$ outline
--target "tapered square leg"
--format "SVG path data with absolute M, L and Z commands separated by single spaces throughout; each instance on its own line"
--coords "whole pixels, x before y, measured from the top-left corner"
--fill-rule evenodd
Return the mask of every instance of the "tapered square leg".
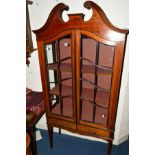
M 50 148 L 53 148 L 53 126 L 48 125 L 48 130 L 49 144 Z
M 112 140 L 109 140 L 108 143 L 107 155 L 110 155 L 112 147 Z

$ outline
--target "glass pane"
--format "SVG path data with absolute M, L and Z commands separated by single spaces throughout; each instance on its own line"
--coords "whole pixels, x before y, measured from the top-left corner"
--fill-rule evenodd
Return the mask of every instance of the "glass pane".
M 45 45 L 46 66 L 47 70 L 48 82 L 50 98 L 51 113 L 56 115 L 60 115 L 66 117 L 73 117 L 73 104 L 72 95 L 73 97 L 72 90 L 72 70 L 71 51 L 71 41 L 70 36 L 67 36 L 55 41 L 49 44 Z
M 81 41 L 80 62 L 80 98 L 81 120 L 86 121 L 91 123 L 102 124 L 106 125 L 107 123 L 107 118 L 109 105 L 110 95 L 111 83 L 113 66 L 114 52 L 114 47 L 112 46 L 106 45 L 91 38 L 81 35 Z

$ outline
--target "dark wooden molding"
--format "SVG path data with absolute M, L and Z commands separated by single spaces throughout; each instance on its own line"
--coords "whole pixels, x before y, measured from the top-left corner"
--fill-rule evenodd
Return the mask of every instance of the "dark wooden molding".
M 104 22 L 109 28 L 110 26 L 111 30 L 113 30 L 117 32 L 122 33 L 128 34 L 129 30 L 127 29 L 121 29 L 113 25 L 107 17 L 103 10 L 97 5 L 93 2 L 91 1 L 87 1 L 84 3 L 84 7 L 88 9 L 92 9 L 93 11 L 93 17 L 91 18 L 95 18 L 99 17 L 97 18 L 101 20 L 98 21 L 99 24 L 101 21 L 102 25 Z
M 122 41 L 125 39 L 125 35 L 128 34 L 128 30 L 124 29 L 120 29 L 112 25 L 110 21 L 108 19 L 105 14 L 100 7 L 93 2 L 89 1 L 87 1 L 84 3 L 84 7 L 88 8 L 86 9 L 91 9 L 92 7 L 93 13 L 93 14 L 89 21 L 84 21 L 84 14 L 68 14 L 69 18 L 70 19 L 66 22 L 63 20 L 62 15 L 63 11 L 65 10 L 65 11 L 69 10 L 69 7 L 66 5 L 62 3 L 58 4 L 51 12 L 45 24 L 42 28 L 33 31 L 36 35 L 37 33 L 37 40 L 42 40 L 49 39 L 48 37 L 47 39 L 47 34 L 51 33 L 51 38 L 60 33 L 68 29 L 79 29 L 88 31 L 93 33 L 101 37 L 105 36 L 104 37 L 108 40 L 113 41 Z
M 32 37 L 31 32 L 31 28 L 29 14 L 28 5 L 30 4 L 31 5 L 34 3 L 32 1 L 26 0 L 26 64 L 29 65 L 30 63 L 29 59 L 28 59 L 31 55 L 32 52 L 36 50 L 37 49 L 33 47 Z
M 31 4 L 32 6 L 33 2 L 34 1 L 29 0 L 26 0 L 27 5 L 28 4 Z

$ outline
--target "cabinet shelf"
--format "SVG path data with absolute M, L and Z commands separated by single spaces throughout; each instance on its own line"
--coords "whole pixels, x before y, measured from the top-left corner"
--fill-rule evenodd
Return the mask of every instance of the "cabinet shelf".
M 60 66 L 60 71 L 72 72 L 71 71 L 71 64 L 69 63 L 61 63 Z M 49 66 L 48 64 L 48 69 L 51 70 L 58 70 L 58 64 L 50 64 Z
M 95 67 L 91 65 L 83 65 L 82 68 L 81 72 L 84 73 L 90 73 L 94 74 L 95 72 Z M 72 72 L 71 71 L 71 67 L 73 66 L 69 63 L 61 63 L 60 66 L 60 71 Z M 104 67 L 106 69 L 97 68 L 97 74 L 106 74 L 104 75 L 108 74 L 112 74 L 112 69 Z M 50 64 L 49 66 L 48 64 L 48 69 L 51 70 L 58 70 L 58 64 Z
M 72 88 L 73 87 L 69 86 L 62 85 L 62 89 L 61 94 L 62 98 L 64 96 L 71 96 L 72 94 Z M 52 95 L 60 96 L 59 91 L 59 85 L 56 85 L 55 87 L 51 89 L 49 93 Z
M 93 118 L 93 105 L 86 103 L 88 102 L 83 102 L 83 107 L 81 115 L 81 120 L 88 121 L 86 122 L 94 123 L 92 122 Z M 105 126 L 107 122 L 108 110 L 108 109 L 101 108 L 97 107 L 96 110 L 95 118 L 94 122 L 100 124 L 104 124 Z M 73 117 L 73 108 L 72 99 L 65 99 L 63 102 L 63 116 L 69 117 Z M 55 104 L 51 110 L 52 115 L 53 114 L 60 115 L 61 111 L 60 104 L 59 101 L 56 105 Z
M 110 93 L 105 92 L 102 90 L 97 90 L 96 97 L 95 102 L 96 100 L 96 106 L 104 108 L 108 108 L 109 99 L 110 95 Z M 93 91 L 93 89 L 89 89 L 83 88 L 82 91 L 81 100 L 82 102 L 86 102 L 92 104 L 93 104 L 94 89 Z M 69 96 L 66 98 L 71 98 L 72 96 L 72 87 L 68 86 L 62 85 L 62 89 L 61 94 L 62 97 Z M 52 89 L 50 90 L 50 94 L 53 95 L 60 96 L 59 91 L 59 85 L 57 85 Z
M 69 117 L 73 117 L 73 108 L 72 99 L 66 98 L 63 100 L 63 113 L 62 111 L 63 116 Z M 51 110 L 52 115 L 53 114 L 60 115 L 61 113 L 61 109 L 60 111 L 61 107 L 59 101 L 55 106 L 54 104 Z

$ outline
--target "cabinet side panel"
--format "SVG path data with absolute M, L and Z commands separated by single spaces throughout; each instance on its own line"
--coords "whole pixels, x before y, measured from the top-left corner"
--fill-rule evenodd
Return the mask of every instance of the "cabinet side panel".
M 115 122 L 117 110 L 119 95 L 121 80 L 123 65 L 124 52 L 125 46 L 125 42 L 118 42 L 115 47 L 114 65 L 112 76 L 112 84 L 111 88 L 110 103 L 109 115 L 108 118 L 109 116 L 108 123 L 108 128 L 112 130 L 114 130 L 115 126 Z
M 38 41 L 37 43 L 38 47 L 38 53 L 39 59 L 40 69 L 41 77 L 43 92 L 45 104 L 45 109 L 47 114 L 49 114 L 50 110 L 49 104 L 49 100 L 47 94 L 48 94 L 47 81 L 45 66 L 43 65 L 45 65 L 44 50 L 43 42 L 42 41 Z

